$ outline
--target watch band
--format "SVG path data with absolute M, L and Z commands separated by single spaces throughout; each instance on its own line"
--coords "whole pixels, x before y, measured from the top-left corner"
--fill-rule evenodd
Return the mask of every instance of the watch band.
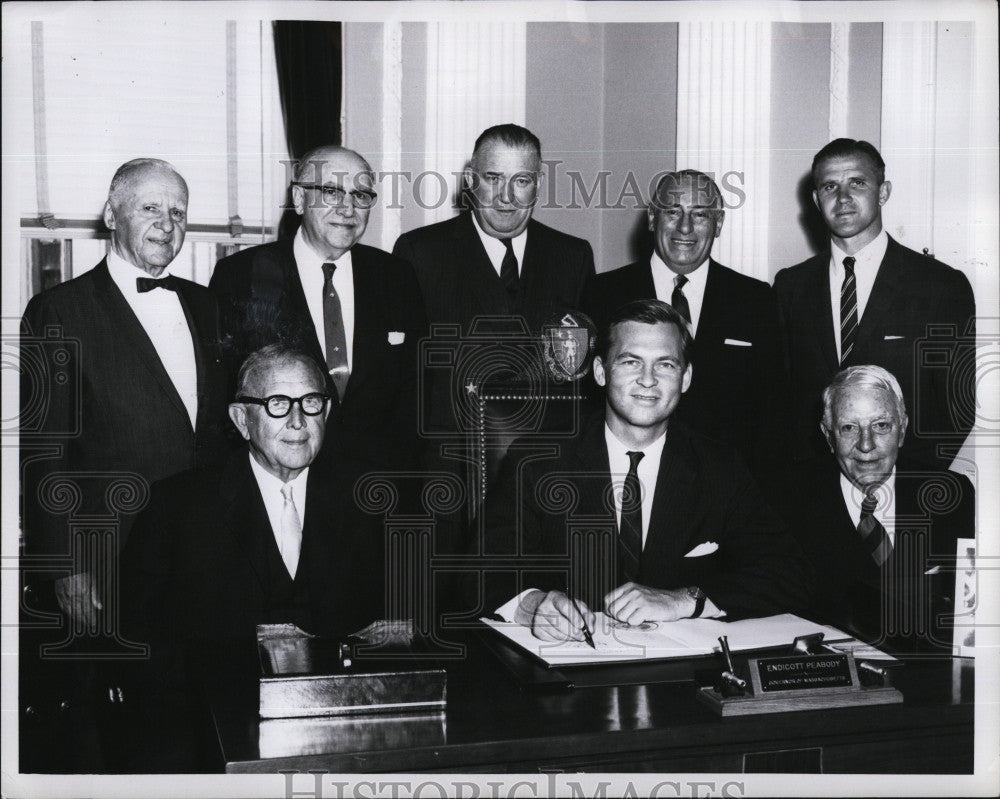
M 701 616 L 705 607 L 707 599 L 707 595 L 698 587 L 690 587 L 687 589 L 689 596 L 695 599 L 695 608 L 690 618 L 697 618 Z

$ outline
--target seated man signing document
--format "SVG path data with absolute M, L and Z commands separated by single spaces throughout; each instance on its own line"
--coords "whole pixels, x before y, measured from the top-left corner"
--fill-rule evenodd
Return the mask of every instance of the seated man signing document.
M 767 616 L 802 609 L 808 598 L 807 568 L 798 546 L 767 507 L 741 458 L 730 448 L 691 431 L 670 418 L 681 396 L 698 377 L 689 359 L 692 338 L 682 317 L 670 306 L 658 300 L 636 300 L 614 312 L 601 336 L 594 362 L 594 379 L 605 391 L 605 409 L 585 421 L 576 437 L 550 440 L 526 439 L 514 443 L 504 472 L 486 499 L 484 554 L 491 559 L 484 570 L 485 608 L 496 608 L 501 617 L 531 627 L 534 636 L 544 640 L 584 640 L 584 623 L 593 630 L 596 609 L 631 625 L 696 617 L 732 619 Z

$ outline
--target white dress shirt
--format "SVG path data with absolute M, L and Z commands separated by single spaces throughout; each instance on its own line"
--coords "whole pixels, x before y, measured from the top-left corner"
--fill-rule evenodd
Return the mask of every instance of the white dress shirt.
M 293 252 L 301 284 L 324 357 L 326 357 L 326 345 L 323 309 L 323 292 L 325 277 L 322 266 L 330 260 L 318 255 L 305 240 L 301 227 L 294 237 Z M 350 249 L 332 263 L 337 264 L 332 277 L 333 286 L 340 300 L 346 340 L 348 371 L 353 370 L 353 348 L 355 309 L 352 254 Z
M 895 532 L 895 486 L 896 472 L 895 467 L 884 483 L 872 492 L 878 501 L 876 508 L 873 513 L 874 517 L 882 524 L 888 536 L 890 543 L 895 544 L 894 538 Z M 860 522 L 863 501 L 865 497 L 865 493 L 851 482 L 848 478 L 841 473 L 840 484 L 845 504 L 855 529 Z
M 688 281 L 681 289 L 687 300 L 691 316 L 691 332 L 693 337 L 696 333 L 702 307 L 707 281 L 709 259 L 707 259 L 693 271 L 685 276 Z M 670 269 L 654 250 L 650 260 L 652 275 L 657 299 L 670 304 L 675 285 L 675 279 L 678 275 Z
M 252 472 L 261 494 L 279 553 L 283 553 L 287 543 L 282 540 L 282 515 L 285 502 L 281 489 L 286 484 L 266 470 L 250 453 L 249 457 Z M 304 530 L 308 473 L 310 468 L 306 467 L 296 478 L 287 483 L 293 487 L 293 500 Z
M 180 397 L 191 421 L 192 429 L 196 428 L 198 403 L 197 367 L 192 332 L 189 327 L 179 296 L 176 292 L 159 288 L 140 293 L 137 288 L 136 278 L 151 277 L 147 273 L 124 260 L 113 250 L 109 250 L 107 262 L 111 277 L 129 305 L 148 336 L 163 366 Z M 169 269 L 160 274 L 161 279 L 169 274 Z
M 888 235 L 883 229 L 872 241 L 852 256 L 855 260 L 854 270 L 856 283 L 858 324 L 860 324 L 878 272 L 888 245 Z M 838 360 L 841 356 L 841 329 L 840 306 L 841 290 L 845 274 L 843 259 L 848 256 L 831 240 L 830 285 L 831 305 L 835 340 Z
M 502 241 L 487 234 L 480 226 L 474 214 L 471 214 L 474 226 L 493 266 L 499 276 L 501 272 L 503 259 L 506 253 L 506 248 Z M 518 235 L 512 238 L 512 249 L 517 261 L 518 275 L 520 276 L 523 264 L 527 235 L 527 228 Z

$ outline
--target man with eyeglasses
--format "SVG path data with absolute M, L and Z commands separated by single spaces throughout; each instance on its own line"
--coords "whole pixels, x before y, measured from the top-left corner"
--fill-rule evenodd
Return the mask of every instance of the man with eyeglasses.
M 617 308 L 634 299 L 657 298 L 672 305 L 688 321 L 694 340 L 692 355 L 694 371 L 690 390 L 681 399 L 675 416 L 699 432 L 736 446 L 759 479 L 780 463 L 785 396 L 776 302 L 768 284 L 728 268 L 711 258 L 712 245 L 722 232 L 725 215 L 722 193 L 708 174 L 690 169 L 665 174 L 660 178 L 648 209 L 648 226 L 653 238 L 653 252 L 648 258 L 596 276 L 588 288 L 585 308 L 600 328 Z
M 412 463 L 416 449 L 416 415 L 417 343 L 426 328 L 423 301 L 411 266 L 383 251 L 360 243 L 377 198 L 374 172 L 362 155 L 341 146 L 323 146 L 308 152 L 295 167 L 290 197 L 302 223 L 294 238 L 249 248 L 219 261 L 209 284 L 220 300 L 226 334 L 237 359 L 268 343 L 282 342 L 303 349 L 323 365 L 332 402 L 327 447 L 359 461 L 359 470 L 403 467 Z
M 151 645 L 149 664 L 141 667 L 143 686 L 133 700 L 148 704 L 148 718 L 141 721 L 146 739 L 141 756 L 157 758 L 141 765 L 177 770 L 191 753 L 174 749 L 179 744 L 160 731 L 186 722 L 180 708 L 189 701 L 180 679 L 186 654 L 206 645 L 253 640 L 257 624 L 290 622 L 310 632 L 347 635 L 383 616 L 384 590 L 383 538 L 374 519 L 354 507 L 352 485 L 334 459 L 316 459 L 324 440 L 330 402 L 323 370 L 309 354 L 280 344 L 271 344 L 250 355 L 241 366 L 229 417 L 247 444 L 219 468 L 188 471 L 154 485 L 149 507 L 138 519 L 122 558 L 122 596 L 128 635 Z M 176 702 L 162 703 L 163 696 L 175 697 Z M 163 753 L 151 741 L 163 743 Z

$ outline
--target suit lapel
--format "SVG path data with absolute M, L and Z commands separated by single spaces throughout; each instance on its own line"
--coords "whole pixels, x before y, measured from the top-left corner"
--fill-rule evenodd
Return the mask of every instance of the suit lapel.
M 688 550 L 692 532 L 696 526 L 699 496 L 696 488 L 695 471 L 688 456 L 686 431 L 676 422 L 672 422 L 668 430 L 666 442 L 662 452 L 655 490 L 654 499 L 643 558 L 664 563 L 678 562 Z
M 105 258 L 94 270 L 94 284 L 99 301 L 104 307 L 108 318 L 116 320 L 115 328 L 120 331 L 122 340 L 134 342 L 136 355 L 158 383 L 171 403 L 191 425 L 188 412 L 176 388 L 165 369 L 154 346 L 144 328 L 112 279 Z M 197 334 L 192 328 L 192 338 Z
M 177 291 L 193 341 L 196 364 L 198 405 L 196 419 L 196 430 L 215 422 L 205 416 L 210 412 L 209 403 L 205 401 L 210 391 L 210 375 L 221 368 L 221 333 L 218 326 L 218 316 L 213 306 L 203 301 L 194 290 L 193 286 L 186 281 L 179 281 Z
M 722 332 L 722 327 L 727 317 L 724 306 L 724 298 L 728 296 L 725 290 L 724 279 L 719 266 L 714 260 L 710 260 L 708 267 L 708 272 L 702 306 L 695 338 L 696 353 L 699 346 L 703 349 L 707 346 L 715 343 L 720 339 Z
M 239 547 L 245 555 L 262 588 L 267 584 L 266 536 L 274 536 L 259 488 L 250 467 L 248 450 L 243 449 L 231 457 L 224 471 L 220 485 L 220 495 L 222 499 L 224 526 L 236 540 Z
M 509 312 L 509 300 L 505 289 L 485 250 L 472 220 L 471 212 L 465 212 L 455 231 L 457 240 L 456 253 L 468 254 L 469 262 L 459 264 L 460 279 L 465 281 L 471 295 L 479 307 L 479 313 L 487 315 L 505 314 Z M 528 260 L 528 251 L 526 246 L 525 264 Z M 527 238 L 530 246 L 531 236 Z
M 902 278 L 900 274 L 901 265 L 897 255 L 897 244 L 889 237 L 887 250 L 879 267 L 873 287 L 860 322 L 851 363 L 865 363 L 867 359 L 864 355 L 872 344 L 872 338 L 885 320 L 908 318 L 905 309 L 898 308 Z
M 808 277 L 807 301 L 809 306 L 807 310 L 808 318 L 815 320 L 823 320 L 822 323 L 814 323 L 809 326 L 818 339 L 818 346 L 831 374 L 839 370 L 839 361 L 837 356 L 830 288 L 830 251 L 825 251 L 814 258 L 811 271 Z

